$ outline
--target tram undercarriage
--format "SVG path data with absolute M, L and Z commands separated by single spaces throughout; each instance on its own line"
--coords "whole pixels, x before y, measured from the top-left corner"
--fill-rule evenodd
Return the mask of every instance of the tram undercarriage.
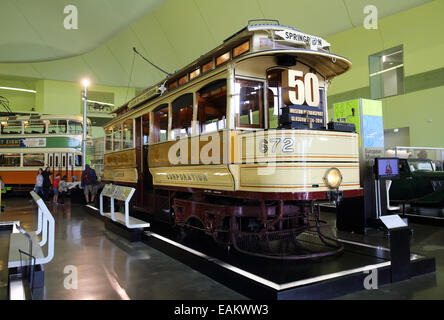
M 342 244 L 335 239 L 332 233 L 332 228 L 320 219 L 320 206 L 313 201 L 295 201 L 273 200 L 269 201 L 259 200 L 220 199 L 213 197 L 204 202 L 187 199 L 173 199 L 173 205 L 176 225 L 182 228 L 186 235 L 198 230 L 213 238 L 216 243 L 229 248 L 234 247 L 238 252 L 263 258 L 297 260 L 317 258 L 337 254 L 343 250 Z

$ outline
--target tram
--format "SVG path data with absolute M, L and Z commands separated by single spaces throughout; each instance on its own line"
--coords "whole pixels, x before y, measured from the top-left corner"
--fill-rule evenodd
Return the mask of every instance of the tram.
M 247 26 L 226 40 L 219 46 L 126 103 L 116 110 L 117 116 L 105 125 L 104 181 L 136 188 L 133 208 L 144 213 L 153 219 L 173 224 L 188 233 L 199 231 L 210 236 L 218 243 L 255 256 L 280 259 L 300 259 L 332 255 L 342 250 L 340 243 L 333 237 L 323 232 L 318 205 L 320 201 L 339 201 L 343 198 L 363 196 L 359 178 L 359 160 L 358 135 L 352 127 L 328 125 L 327 104 L 327 89 L 332 79 L 351 69 L 351 63 L 345 58 L 331 53 L 329 43 L 323 39 L 304 33 L 298 29 L 274 23 L 260 24 L 249 22 Z M 316 237 L 325 249 L 303 248 L 305 240 Z
M 82 116 L 68 115 L 29 115 L 27 116 L 14 116 L 0 117 L 0 174 L 6 186 L 15 191 L 27 191 L 33 188 L 35 184 L 38 168 L 50 167 L 53 174 L 68 175 L 68 181 L 75 179 L 80 179 L 82 170 L 82 149 L 83 121 Z

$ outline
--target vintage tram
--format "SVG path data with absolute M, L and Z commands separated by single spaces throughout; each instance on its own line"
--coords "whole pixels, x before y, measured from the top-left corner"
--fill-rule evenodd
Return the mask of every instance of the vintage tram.
M 212 237 L 217 243 L 235 247 L 238 251 L 261 257 L 299 259 L 330 255 L 341 250 L 341 245 L 332 237 L 323 233 L 319 215 L 318 201 L 338 201 L 342 198 L 362 196 L 359 173 L 358 134 L 348 128 L 339 130 L 327 125 L 327 89 L 332 79 L 350 69 L 351 63 L 343 57 L 330 53 L 330 44 L 323 39 L 303 33 L 297 29 L 274 23 L 260 24 L 249 23 L 245 28 L 226 40 L 221 45 L 128 102 L 116 110 L 117 116 L 105 125 L 104 181 L 137 188 L 133 207 L 154 219 L 170 223 L 189 231 L 198 230 Z M 314 237 L 324 249 L 303 246 Z
M 0 118 L 1 129 L 0 136 L 0 174 L 6 186 L 15 191 L 28 191 L 34 187 L 38 169 L 49 166 L 54 174 L 68 175 L 68 180 L 72 181 L 74 177 L 80 179 L 82 168 L 82 146 L 83 120 L 81 116 L 69 115 L 28 115 L 26 116 L 9 116 Z

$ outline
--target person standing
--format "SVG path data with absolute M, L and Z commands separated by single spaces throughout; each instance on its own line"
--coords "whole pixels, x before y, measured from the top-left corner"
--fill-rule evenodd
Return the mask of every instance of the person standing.
M 43 192 L 43 174 L 42 176 L 43 171 L 42 168 L 39 168 L 38 171 L 38 173 L 36 177 L 36 181 L 34 190 L 37 195 L 41 196 Z
M 43 186 L 42 184 L 43 190 L 43 195 L 44 201 L 48 201 L 49 199 L 50 189 L 52 185 L 51 182 L 50 176 L 51 174 L 50 167 L 46 167 L 45 171 L 42 173 L 43 179 Z
M 53 202 L 56 204 L 58 202 L 58 198 L 59 190 L 58 190 L 60 179 L 60 173 L 57 173 L 57 174 L 53 181 Z
M 93 169 L 87 164 L 86 163 L 85 169 L 82 174 L 81 181 L 81 185 L 84 190 L 85 199 L 87 204 L 90 203 L 94 203 L 96 190 L 95 186 L 97 182 L 97 177 L 94 169 Z M 91 202 L 88 200 L 90 200 L 89 195 L 91 192 Z
M 63 205 L 64 205 L 66 193 L 67 193 L 68 189 L 67 179 L 67 175 L 64 175 L 63 177 L 58 184 L 58 192 L 60 195 L 61 201 L 59 202 Z

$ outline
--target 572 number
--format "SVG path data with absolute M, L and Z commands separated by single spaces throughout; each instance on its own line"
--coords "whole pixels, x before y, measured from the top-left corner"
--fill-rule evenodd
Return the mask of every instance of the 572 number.
M 285 139 L 277 138 L 273 138 L 269 139 L 263 139 L 259 141 L 259 151 L 262 153 L 276 153 L 279 148 L 283 153 L 290 153 L 294 152 L 294 140 L 291 138 L 283 138 Z

